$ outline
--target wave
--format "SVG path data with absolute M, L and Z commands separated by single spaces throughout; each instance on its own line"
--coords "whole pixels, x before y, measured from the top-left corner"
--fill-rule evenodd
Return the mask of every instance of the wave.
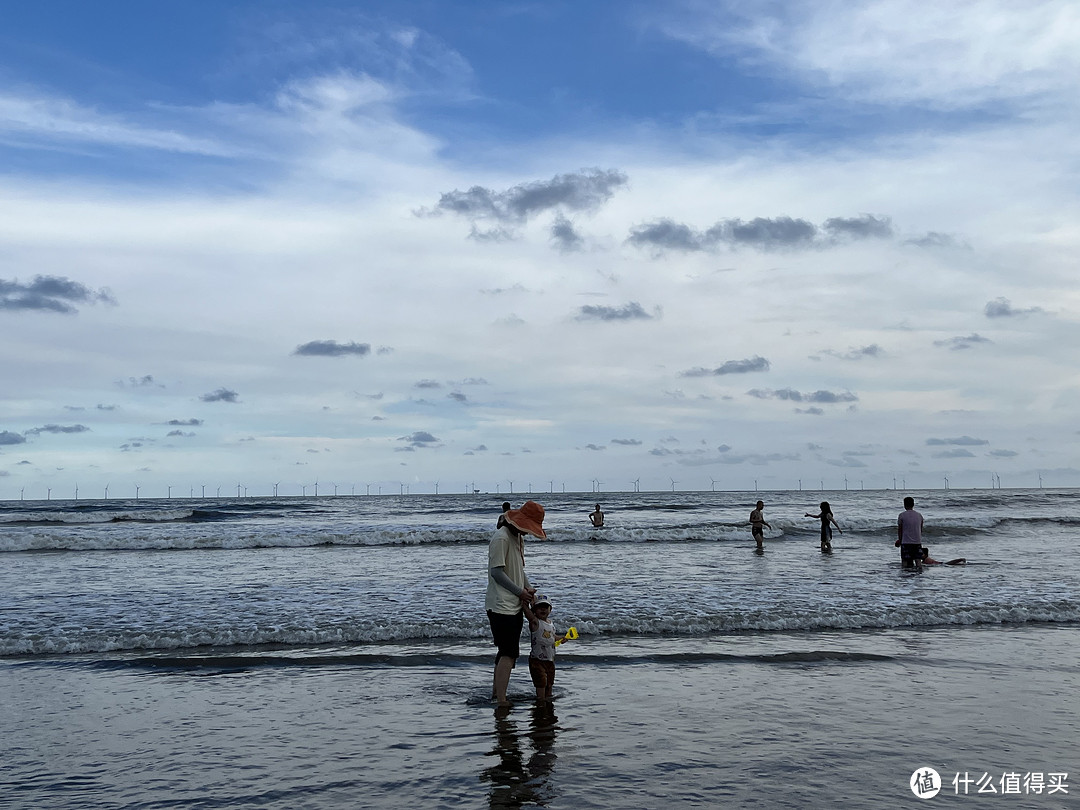
M 490 640 L 486 617 L 457 623 L 455 635 L 448 635 L 445 625 L 422 622 L 378 623 L 345 621 L 319 627 L 291 628 L 242 626 L 189 629 L 160 628 L 114 629 L 96 631 L 59 628 L 45 634 L 0 637 L 0 658 L 29 658 L 125 652 L 161 652 L 202 649 L 219 651 L 202 657 L 237 656 L 236 650 L 290 649 L 337 645 L 367 645 L 439 643 L 457 646 L 476 644 L 483 652 L 476 655 L 488 662 Z M 1080 602 L 1064 599 L 1055 601 L 1033 601 L 1027 604 L 996 604 L 974 607 L 886 607 L 850 611 L 722 613 L 700 617 L 691 622 L 664 617 L 639 618 L 627 616 L 601 620 L 569 619 L 558 626 L 574 624 L 581 638 L 562 650 L 565 655 L 588 656 L 589 641 L 637 638 L 700 639 L 714 640 L 735 635 L 943 627 L 964 627 L 984 625 L 1080 624 Z M 363 653 L 375 659 L 389 653 Z M 362 654 L 349 652 L 347 658 Z
M 443 652 L 417 653 L 347 653 L 334 652 L 292 655 L 275 653 L 140 656 L 131 658 L 112 658 L 89 662 L 93 668 L 115 670 L 143 670 L 151 672 L 238 672 L 261 668 L 398 668 L 427 667 L 449 668 L 490 664 L 492 655 Z M 828 650 L 809 650 L 767 654 L 750 654 L 667 652 L 623 654 L 570 654 L 572 663 L 601 666 L 655 664 L 664 665 L 726 663 L 802 664 L 869 663 L 896 661 L 896 656 L 871 653 Z
M 0 524 L 0 552 L 47 551 L 119 551 L 216 549 L 444 545 L 485 544 L 491 539 L 492 528 L 468 527 L 336 524 L 332 521 L 271 520 L 221 526 L 234 517 L 212 511 L 182 509 L 151 512 L 113 513 L 88 520 L 84 515 L 76 522 L 62 515 Z M 573 544 L 749 542 L 751 536 L 746 526 L 718 521 L 709 523 L 593 528 L 549 528 L 547 542 Z M 929 545 L 997 533 L 1030 537 L 1048 529 L 1080 526 L 1080 519 L 1001 518 L 977 526 L 940 523 L 926 528 L 925 539 Z M 835 541 L 884 543 L 895 538 L 895 526 L 878 526 L 860 530 L 849 525 L 843 534 L 835 534 Z M 778 521 L 766 535 L 767 543 L 816 540 L 819 529 L 801 524 L 786 526 Z

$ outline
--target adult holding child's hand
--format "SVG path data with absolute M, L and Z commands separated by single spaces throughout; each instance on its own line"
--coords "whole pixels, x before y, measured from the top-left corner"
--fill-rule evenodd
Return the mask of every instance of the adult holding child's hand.
M 528 500 L 519 510 L 509 510 L 504 513 L 502 522 L 489 543 L 488 578 L 485 604 L 494 643 L 498 648 L 494 672 L 492 697 L 501 705 L 508 705 L 506 694 L 510 676 L 520 652 L 519 643 L 523 622 L 523 606 L 531 603 L 536 592 L 525 575 L 524 536 L 528 534 L 546 540 L 546 534 L 542 526 L 545 512 L 541 504 Z

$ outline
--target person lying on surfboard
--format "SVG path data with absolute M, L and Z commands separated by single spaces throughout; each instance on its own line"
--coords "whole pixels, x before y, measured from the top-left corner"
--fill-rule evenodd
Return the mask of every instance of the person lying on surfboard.
M 935 560 L 930 557 L 928 548 L 924 546 L 921 547 L 923 565 L 935 565 L 939 564 L 950 565 L 959 565 L 967 563 L 965 558 L 958 558 L 945 562 Z

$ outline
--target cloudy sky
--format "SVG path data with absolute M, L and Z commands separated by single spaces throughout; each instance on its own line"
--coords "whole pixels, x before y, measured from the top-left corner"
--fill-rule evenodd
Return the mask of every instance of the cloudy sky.
M 422 2 L 41 0 L 0 11 L 0 498 L 86 497 L 201 493 L 300 491 L 421 492 L 586 490 L 749 489 L 911 486 L 1080 486 L 1080 289 L 1077 285 L 1080 9 L 1072 0 L 918 2 L 914 0 L 631 2 Z

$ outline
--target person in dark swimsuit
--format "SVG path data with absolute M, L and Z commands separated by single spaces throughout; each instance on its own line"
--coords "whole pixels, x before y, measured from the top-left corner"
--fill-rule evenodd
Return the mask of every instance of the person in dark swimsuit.
M 808 512 L 803 516 L 820 519 L 821 523 L 821 527 L 820 542 L 822 551 L 831 551 L 832 525 L 842 534 L 842 530 L 835 520 L 831 511 L 830 504 L 826 501 L 819 504 L 820 512 L 815 515 Z

